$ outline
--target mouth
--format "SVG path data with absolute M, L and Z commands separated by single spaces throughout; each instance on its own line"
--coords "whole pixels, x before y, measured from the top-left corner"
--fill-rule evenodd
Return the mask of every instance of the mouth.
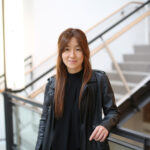
M 71 63 L 76 63 L 78 61 L 73 60 L 71 60 L 67 62 Z

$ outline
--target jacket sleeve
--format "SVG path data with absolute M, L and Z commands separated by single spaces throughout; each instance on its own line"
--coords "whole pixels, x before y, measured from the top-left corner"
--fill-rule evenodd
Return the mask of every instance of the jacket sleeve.
M 37 140 L 35 150 L 42 150 L 42 145 L 44 136 L 44 132 L 45 130 L 46 124 L 48 113 L 48 108 L 47 101 L 48 95 L 48 91 L 49 87 L 47 82 L 44 94 L 44 101 L 42 111 L 41 120 L 40 118 L 39 128 Z
M 113 126 L 114 127 L 118 122 L 119 122 L 120 114 L 118 109 L 115 103 L 115 100 L 113 91 L 111 85 L 107 76 L 105 72 L 104 71 L 102 78 L 102 104 L 104 115 L 104 119 L 102 121 L 101 125 L 105 127 L 109 132 Z

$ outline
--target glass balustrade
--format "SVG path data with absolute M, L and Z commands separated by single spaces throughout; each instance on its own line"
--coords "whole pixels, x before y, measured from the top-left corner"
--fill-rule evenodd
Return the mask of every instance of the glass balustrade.
M 14 138 L 14 142 L 17 146 L 19 150 L 33 150 L 35 146 L 36 140 L 37 140 L 38 128 L 40 116 L 40 110 L 38 108 L 32 107 L 31 106 L 30 110 L 28 106 L 24 106 L 16 105 L 17 104 L 13 105 L 13 122 Z

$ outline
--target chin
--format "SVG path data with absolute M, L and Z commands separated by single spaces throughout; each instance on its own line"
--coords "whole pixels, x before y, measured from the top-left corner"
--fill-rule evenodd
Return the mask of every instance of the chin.
M 78 67 L 75 65 L 68 65 L 67 67 L 73 69 Z

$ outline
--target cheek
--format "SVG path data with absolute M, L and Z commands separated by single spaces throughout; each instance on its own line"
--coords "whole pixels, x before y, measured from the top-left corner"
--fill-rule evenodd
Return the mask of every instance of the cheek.
M 81 62 L 83 62 L 84 58 L 83 53 L 80 57 Z
M 63 63 L 65 61 L 66 57 L 66 56 L 63 52 L 62 57 Z

